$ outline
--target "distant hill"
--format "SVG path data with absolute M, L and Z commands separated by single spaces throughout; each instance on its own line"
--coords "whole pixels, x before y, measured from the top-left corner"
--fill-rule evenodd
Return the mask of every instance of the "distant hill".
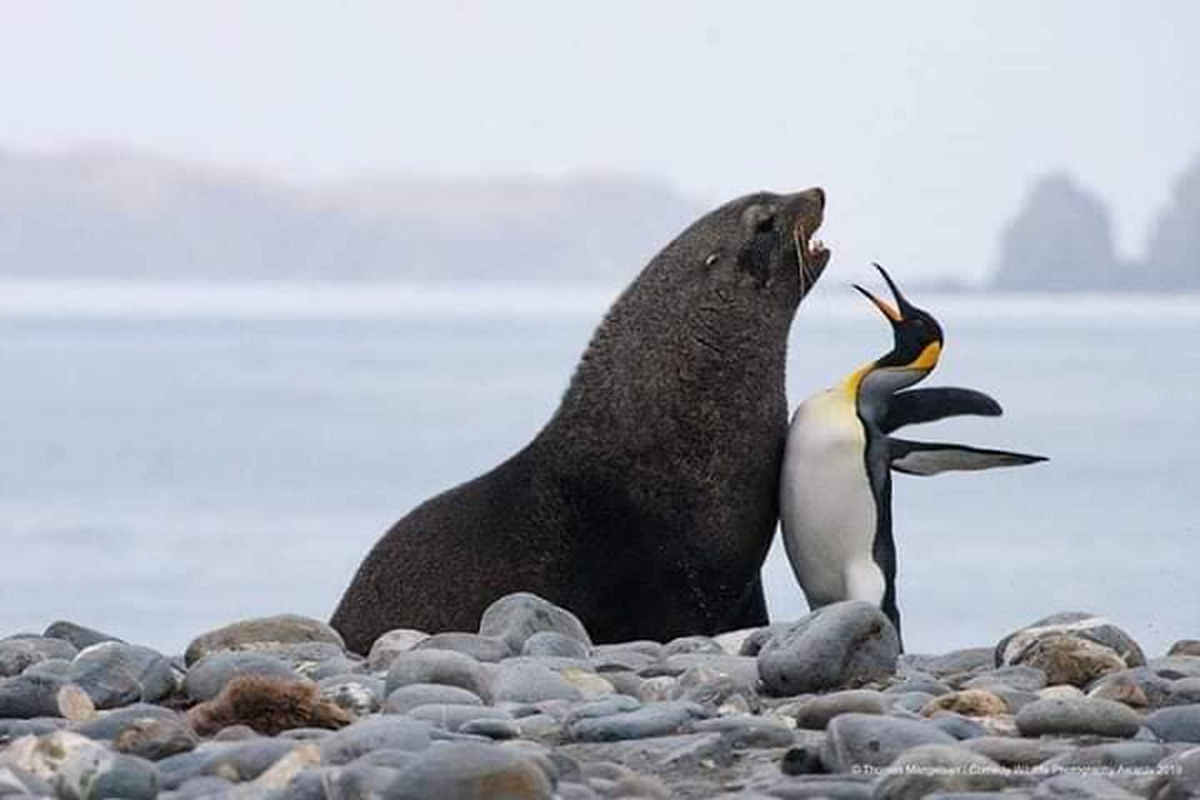
M 668 186 L 635 177 L 598 176 L 556 180 L 385 180 L 334 185 L 297 186 L 120 151 L 90 150 L 63 155 L 37 156 L 0 152 L 0 275 L 7 277 L 138 277 L 162 279 L 372 279 L 513 278 L 594 279 L 627 278 L 703 209 Z
M 997 262 L 988 288 L 1011 291 L 1200 291 L 1200 157 L 1177 180 L 1169 207 L 1158 217 L 1144 258 L 1125 262 L 1115 253 L 1109 212 L 1103 201 L 1068 175 L 1055 174 L 1042 177 L 1034 185 L 1019 212 L 1005 228 L 1000 238 Z

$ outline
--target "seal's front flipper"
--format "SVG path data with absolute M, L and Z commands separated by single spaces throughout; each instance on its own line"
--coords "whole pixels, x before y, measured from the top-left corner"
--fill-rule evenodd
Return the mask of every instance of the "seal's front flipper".
M 891 467 L 898 472 L 922 476 L 930 476 L 949 471 L 972 471 L 1003 467 L 1021 466 L 1046 461 L 1047 457 L 1006 451 L 977 448 L 959 444 L 917 442 L 890 437 L 888 441 Z
M 954 416 L 969 415 L 996 417 L 1003 413 L 999 403 L 985 393 L 970 389 L 951 387 L 933 388 L 915 389 L 896 393 L 891 399 L 886 414 L 879 425 L 884 433 L 889 433 L 905 426 L 931 422 Z

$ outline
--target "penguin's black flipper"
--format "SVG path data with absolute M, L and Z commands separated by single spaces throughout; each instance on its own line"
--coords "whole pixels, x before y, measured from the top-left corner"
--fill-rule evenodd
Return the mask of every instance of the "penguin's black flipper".
M 891 467 L 898 472 L 922 476 L 930 476 L 949 471 L 970 471 L 1026 465 L 1046 461 L 1047 457 L 997 450 L 985 449 L 955 444 L 917 442 L 889 437 L 888 442 Z
M 996 417 L 1002 415 L 1002 408 L 998 402 L 986 394 L 975 390 L 955 387 L 939 387 L 901 391 L 892 396 L 880 426 L 883 432 L 889 433 L 905 426 L 931 422 L 953 416 L 972 415 Z

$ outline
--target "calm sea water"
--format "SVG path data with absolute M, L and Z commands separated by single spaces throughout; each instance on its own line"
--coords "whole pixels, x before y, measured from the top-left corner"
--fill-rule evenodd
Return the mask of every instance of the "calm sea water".
M 344 288 L 248 286 L 216 290 L 54 285 L 5 287 L 0 293 L 0 426 L 0 634 L 39 629 L 64 617 L 168 650 L 180 650 L 193 633 L 235 618 L 285 611 L 328 616 L 362 555 L 389 524 L 420 500 L 488 468 L 522 445 L 550 415 L 590 332 L 615 290 L 528 286 Z M 931 478 L 898 477 L 895 493 L 901 605 L 911 651 L 991 644 L 1010 629 L 1057 610 L 1086 609 L 1115 619 L 1154 652 L 1178 638 L 1200 636 L 1200 301 L 1139 298 L 975 298 L 927 295 L 914 298 L 942 319 L 949 343 L 939 372 L 927 383 L 968 385 L 991 392 L 1007 407 L 1005 418 L 948 422 L 906 432 L 907 436 L 1025 449 L 1054 459 L 1039 467 Z M 805 305 L 793 331 L 788 387 L 793 404 L 888 348 L 887 326 L 864 302 L 823 286 Z M 776 619 L 800 616 L 806 605 L 777 546 L 766 568 L 769 601 Z

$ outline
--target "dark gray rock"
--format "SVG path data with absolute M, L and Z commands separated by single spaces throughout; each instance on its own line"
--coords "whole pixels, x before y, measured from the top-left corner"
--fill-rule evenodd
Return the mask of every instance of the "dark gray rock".
M 581 701 L 583 697 L 578 689 L 555 671 L 536 663 L 506 663 L 498 667 L 492 682 L 493 697 L 496 702 L 533 703 L 551 700 Z
M 1146 725 L 1161 741 L 1200 743 L 1200 703 L 1164 708 L 1150 714 L 1146 719 Z
M 1135 736 L 1141 726 L 1141 717 L 1127 706 L 1111 701 L 1083 697 L 1085 698 L 1055 698 L 1039 700 L 1024 707 L 1016 716 L 1016 725 L 1021 734 L 1027 736 L 1056 735 L 1091 735 L 1124 738 Z
M 891 763 L 889 772 L 878 780 L 874 794 L 875 800 L 907 800 L 924 797 L 939 792 L 978 792 L 999 791 L 1011 783 L 1009 772 L 989 758 L 957 746 L 930 744 L 915 747 L 901 754 Z
M 1015 689 L 1032 692 L 1036 692 L 1047 685 L 1046 674 L 1040 669 L 1024 665 L 1001 667 L 981 673 L 962 683 L 960 688 L 967 689 L 977 688 L 990 690 L 993 686 L 1005 686 Z
M 692 703 L 669 701 L 644 706 L 636 710 L 612 715 L 580 719 L 569 726 L 569 736 L 576 741 L 604 742 L 665 736 L 679 732 L 688 722 L 705 717 L 706 713 L 702 707 Z
M 1128 791 L 1106 777 L 1096 774 L 1079 774 L 1070 773 L 1055 775 L 1040 782 L 1033 791 L 1033 798 L 1095 798 L 1105 800 L 1133 800 L 1139 796 Z
M 894 673 L 899 651 L 899 639 L 890 622 L 877 607 L 863 601 L 847 601 L 823 607 L 772 638 L 757 655 L 759 674 L 767 690 L 775 695 L 791 695 L 853 687 L 864 682 L 881 679 Z
M 421 641 L 430 635 L 418 630 L 400 628 L 388 631 L 377 638 L 373 644 L 367 657 L 368 668 L 373 672 L 384 672 L 389 669 L 395 657 L 401 653 L 410 651 Z
M 336 765 L 348 763 L 371 751 L 385 749 L 413 752 L 423 750 L 431 744 L 430 732 L 432 727 L 429 723 L 398 716 L 386 716 L 357 722 L 323 739 L 319 746 L 323 763 Z
M 412 684 L 427 683 L 449 685 L 467 689 L 485 700 L 490 703 L 492 696 L 490 673 L 481 663 L 470 657 L 459 652 L 440 650 L 412 650 L 397 655 L 387 674 L 385 691 L 389 697 L 396 689 Z
M 886 767 L 902 752 L 921 745 L 932 744 L 955 745 L 957 739 L 928 722 L 863 714 L 842 714 L 829 722 L 822 752 L 822 762 L 829 772 L 850 772 L 859 767 Z
M 994 659 L 995 647 L 977 647 L 957 650 L 938 655 L 918 654 L 905 654 L 899 658 L 898 668 L 901 673 L 918 672 L 941 678 L 981 673 L 995 666 Z
M 720 644 L 710 637 L 697 635 L 679 637 L 669 642 L 664 645 L 664 655 L 669 656 L 681 654 L 725 654 Z
M 402 770 L 385 792 L 385 796 L 410 800 L 447 800 L 451 798 L 493 798 L 507 800 L 552 800 L 555 784 L 536 761 L 509 750 L 491 745 L 468 743 L 448 743 L 431 748 L 413 763 Z
M 759 628 L 750 633 L 743 641 L 739 649 L 739 655 L 751 657 L 756 657 L 764 646 L 777 634 L 789 629 L 796 623 L 777 623 Z
M 1200 656 L 1200 640 L 1192 639 L 1179 640 L 1172 644 L 1167 653 L 1168 656 L 1191 656 L 1195 657 Z
M 1027 739 L 1015 737 L 987 736 L 963 741 L 960 746 L 983 755 L 1005 766 L 1018 767 L 1027 767 L 1037 765 L 1056 757 L 1072 752 L 1076 748 L 1068 742 L 1052 739 Z
M 472 633 L 447 632 L 435 634 L 415 644 L 414 650 L 424 650 L 429 649 L 454 651 L 467 655 L 480 662 L 489 663 L 496 663 L 517 654 L 507 641 L 501 638 L 484 636 Z
M 159 794 L 159 774 L 153 763 L 130 755 L 110 754 L 100 749 L 93 750 L 79 749 L 70 755 L 56 773 L 55 780 L 58 796 L 64 800 L 98 800 L 102 798 L 125 798 L 129 800 L 150 800 Z
M 886 696 L 887 708 L 887 713 L 907 712 L 914 715 L 919 713 L 933 700 L 935 696 L 922 692 L 907 692 L 909 693 L 890 695 Z
M 292 680 L 296 677 L 289 665 L 278 658 L 253 652 L 221 651 L 204 657 L 190 667 L 184 679 L 184 691 L 194 701 L 205 701 L 214 698 L 228 682 L 243 675 L 254 675 Z
M 590 647 L 591 640 L 585 628 L 574 614 L 530 593 L 514 593 L 498 599 L 486 609 L 481 619 L 479 633 L 484 636 L 496 637 L 505 640 L 514 652 L 521 652 L 525 643 L 533 634 L 543 631 L 552 631 L 575 639 Z
M 456 732 L 466 724 L 475 720 L 488 719 L 511 720 L 511 714 L 501 709 L 473 704 L 423 704 L 406 712 L 409 718 L 426 721 L 437 727 Z
M 566 718 L 566 723 L 571 724 L 579 720 L 611 716 L 636 710 L 641 707 L 641 703 L 637 699 L 623 695 L 616 695 L 585 703 L 575 707 Z
M 383 709 L 385 714 L 405 714 L 417 707 L 436 704 L 483 705 L 482 699 L 476 694 L 459 686 L 417 683 L 398 688 L 387 696 Z
M 1107 770 L 1115 772 L 1121 770 L 1153 767 L 1172 754 L 1167 746 L 1151 742 L 1130 741 L 1082 747 L 1052 758 L 1044 762 L 1049 769 L 1073 770 L 1080 768 L 1092 770 Z
M 783 723 L 759 716 L 737 715 L 694 721 L 690 728 L 697 733 L 719 733 L 726 744 L 735 749 L 758 748 L 777 748 L 792 747 L 796 739 L 794 732 Z
M 521 728 L 513 720 L 497 718 L 493 719 L 481 718 L 465 722 L 458 729 L 459 733 L 476 736 L 482 736 L 499 741 L 514 739 L 522 735 Z
M 742 686 L 751 687 L 758 685 L 759 677 L 759 670 L 757 658 L 719 653 L 683 653 L 667 657 L 662 663 L 664 674 L 670 674 L 680 677 L 689 670 L 700 668 L 728 676 Z
M 872 714 L 879 715 L 885 712 L 885 698 L 880 692 L 869 690 L 847 690 L 824 695 L 820 695 L 801 701 L 794 711 L 797 726 L 804 729 L 822 730 L 828 725 L 829 721 L 842 714 L 849 713 Z
M 30 636 L 0 640 L 0 678 L 18 676 L 31 666 L 40 662 L 51 659 L 72 660 L 77 652 L 76 648 L 62 639 Z
M 1147 796 L 1159 800 L 1193 800 L 1200 795 L 1200 748 L 1192 748 L 1176 753 L 1159 763 L 1159 775 L 1148 788 Z
M 107 641 L 122 641 L 115 636 L 71 622 L 63 620 L 59 620 L 49 625 L 43 634 L 44 637 L 65 640 L 78 650 L 82 650 L 93 645 Z
M 903 680 L 890 686 L 882 692 L 886 695 L 919 692 L 933 696 L 939 696 L 950 692 L 951 688 L 946 684 L 929 676 L 918 674 L 910 674 Z
M 581 640 L 553 631 L 541 631 L 532 635 L 525 641 L 521 651 L 522 655 L 540 657 L 549 656 L 576 659 L 587 659 L 590 654 L 590 648 Z
M 123 708 L 110 711 L 95 718 L 74 724 L 71 731 L 95 740 L 113 741 L 126 729 L 136 722 L 146 722 L 156 720 L 181 720 L 181 715 L 173 710 L 157 705 L 138 703 Z
M 869 778 L 846 775 L 802 775 L 794 777 L 787 777 L 768 786 L 765 790 L 770 797 L 782 800 L 870 800 L 873 796 L 873 785 Z
M 89 694 L 98 709 L 108 709 L 139 701 L 157 702 L 173 694 L 180 683 L 174 668 L 167 658 L 153 649 L 115 641 L 104 641 L 89 647 L 80 652 L 71 664 L 66 677 Z
M 930 717 L 930 722 L 935 726 L 951 735 L 959 742 L 982 737 L 987 735 L 987 731 L 981 724 L 974 720 L 958 714 L 947 712 L 940 712 Z
M 199 776 L 186 781 L 171 791 L 164 792 L 159 795 L 160 800 L 210 800 L 227 797 L 235 788 L 234 784 L 230 781 L 218 776 Z
M 1161 677 L 1171 680 L 1200 677 L 1200 657 L 1175 655 L 1166 657 L 1152 659 L 1145 664 L 1153 672 Z
M 344 649 L 344 643 L 340 635 L 331 627 L 322 621 L 292 614 L 284 614 L 270 617 L 244 620 L 204 633 L 190 643 L 185 653 L 185 661 L 189 666 L 198 662 L 210 654 L 230 650 L 234 651 L 260 649 L 268 646 L 320 642 L 336 645 L 340 649 Z
M 0 719 L 0 742 L 7 742 L 25 736 L 39 736 L 63 729 L 70 723 L 66 720 L 61 718 L 31 718 L 27 719 Z
M 1188 677 L 1172 682 L 1169 694 L 1162 703 L 1167 706 L 1186 705 L 1200 703 L 1200 678 Z
M 16 677 L 0 680 L 0 718 L 19 719 L 30 719 L 40 717 L 63 717 L 69 719 L 80 719 L 90 717 L 94 712 L 94 705 L 82 689 L 56 676 L 22 674 Z

